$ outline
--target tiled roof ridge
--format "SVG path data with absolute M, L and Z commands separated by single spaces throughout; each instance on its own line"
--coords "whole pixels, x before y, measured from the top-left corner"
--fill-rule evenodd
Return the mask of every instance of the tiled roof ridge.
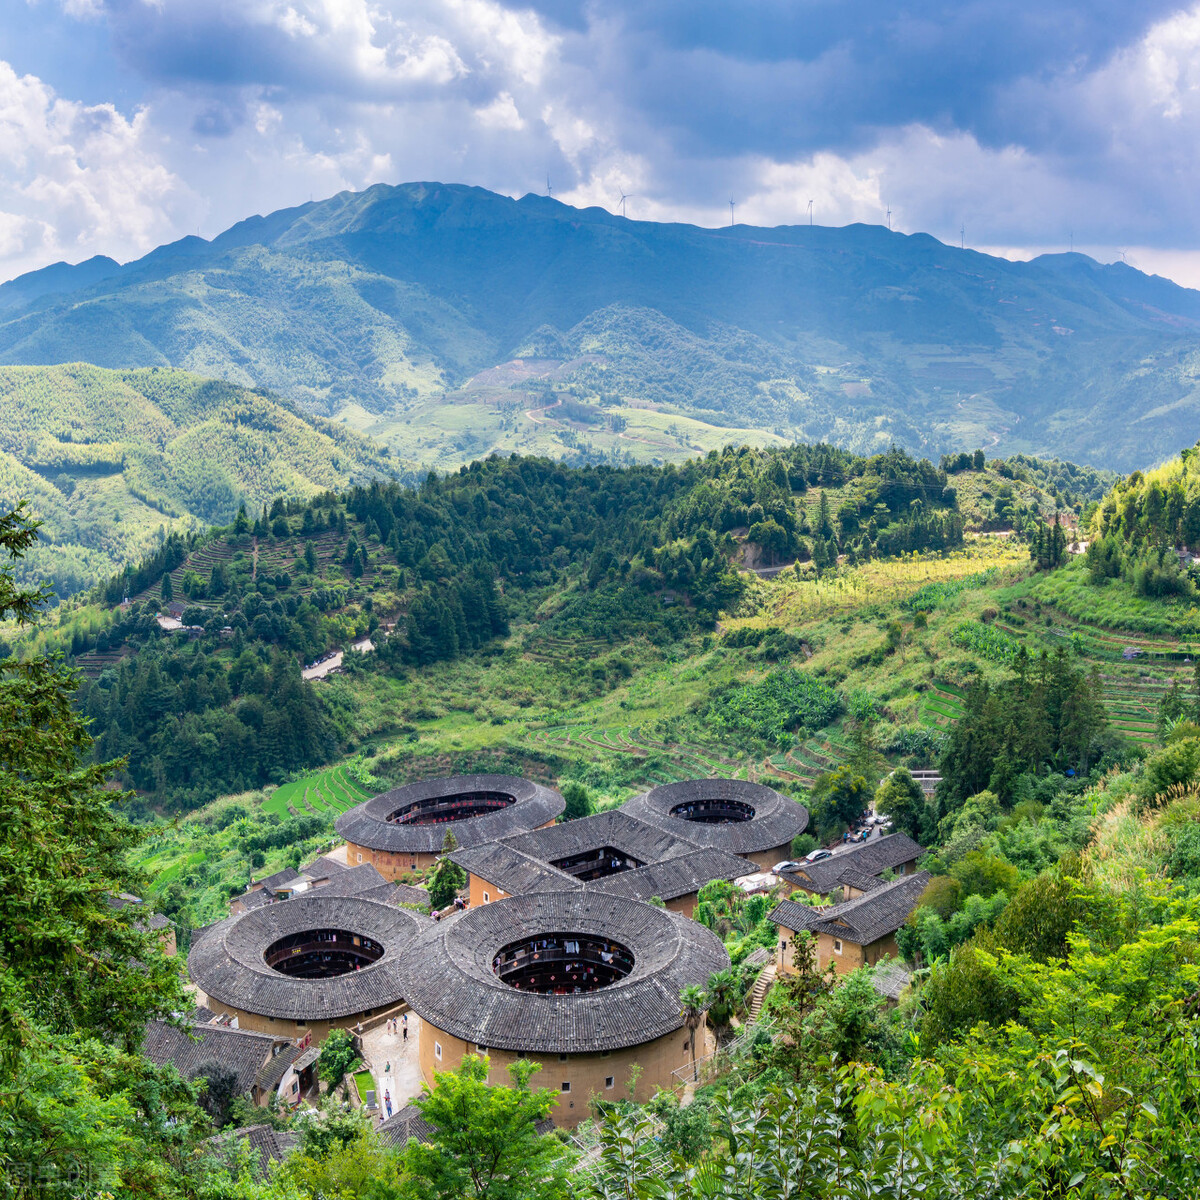
M 711 974 L 729 964 L 723 945 L 710 931 L 684 917 L 637 901 L 590 889 L 534 893 L 472 909 L 422 935 L 413 948 L 401 977 L 406 1000 L 429 1025 L 472 1043 L 517 1051 L 571 1053 L 600 1051 L 645 1043 L 682 1026 L 677 993 L 688 983 L 703 984 Z M 628 975 L 607 987 L 584 993 L 554 996 L 519 991 L 500 981 L 492 971 L 492 958 L 503 944 L 537 936 L 541 932 L 575 933 L 609 938 L 631 950 L 635 965 Z
M 736 854 L 756 853 L 789 843 L 808 826 L 809 813 L 805 806 L 763 784 L 721 777 L 712 777 L 660 785 L 625 802 L 622 811 L 677 837 L 700 845 L 723 849 Z M 750 820 L 722 824 L 706 824 L 671 815 L 671 809 L 681 804 L 715 798 L 729 799 L 750 805 L 756 811 Z
M 341 814 L 335 821 L 336 831 L 350 842 L 384 852 L 403 853 L 441 853 L 447 829 L 452 830 L 460 846 L 475 845 L 533 829 L 557 818 L 565 809 L 565 801 L 557 791 L 523 777 L 484 774 L 446 777 L 413 782 L 381 794 Z M 495 791 L 514 796 L 514 803 L 495 811 L 459 821 L 425 825 L 401 825 L 388 822 L 387 817 L 397 810 L 425 800 L 471 791 Z

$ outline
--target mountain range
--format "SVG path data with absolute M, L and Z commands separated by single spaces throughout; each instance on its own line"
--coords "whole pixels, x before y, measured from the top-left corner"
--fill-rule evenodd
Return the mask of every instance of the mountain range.
M 45 364 L 82 360 L 110 368 L 172 366 L 251 388 L 266 387 L 320 415 L 343 416 L 393 442 L 406 460 L 438 461 L 438 434 L 423 448 L 403 440 L 398 424 L 432 404 L 479 403 L 523 411 L 566 394 L 594 410 L 596 423 L 636 410 L 788 438 L 827 439 L 864 452 L 896 442 L 927 454 L 982 445 L 992 453 L 1030 452 L 1126 470 L 1164 457 L 1192 437 L 1200 407 L 1200 294 L 1121 264 L 1102 265 L 1079 253 L 1014 262 L 870 225 L 709 228 L 636 221 L 530 194 L 518 201 L 469 186 L 417 183 L 372 188 L 242 221 L 211 241 L 189 236 L 123 266 L 104 258 L 46 268 L 0 285 L 0 363 Z M 458 446 L 463 458 L 506 446 L 490 432 Z M 439 430 L 443 410 L 417 422 Z M 587 429 L 588 412 L 560 426 Z M 457 426 L 479 426 L 468 412 Z M 495 385 L 480 397 L 480 378 Z

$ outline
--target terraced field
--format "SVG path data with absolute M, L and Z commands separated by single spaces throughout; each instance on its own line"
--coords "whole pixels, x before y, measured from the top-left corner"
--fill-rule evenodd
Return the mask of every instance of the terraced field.
M 1107 629 L 1079 621 L 1059 611 L 1043 607 L 1039 618 L 1017 622 L 1009 614 L 995 621 L 996 626 L 1024 644 L 1032 657 L 1044 650 L 1066 649 L 1078 658 L 1085 669 L 1097 668 L 1102 683 L 1104 703 L 1114 727 L 1130 739 L 1149 744 L 1155 742 L 1158 704 L 1175 679 L 1184 690 L 1192 689 L 1197 648 L 1189 642 Z M 949 682 L 935 682 L 925 695 L 920 718 L 924 725 L 946 729 L 963 715 L 964 689 Z
M 291 814 L 332 812 L 338 814 L 363 802 L 371 797 L 349 773 L 344 763 L 285 784 L 276 789 L 263 806 L 264 811 L 281 816 Z
M 173 594 L 179 601 L 187 602 L 183 590 L 183 580 L 188 571 L 192 571 L 207 585 L 215 564 L 229 565 L 239 554 L 250 562 L 255 576 L 271 578 L 285 571 L 294 579 L 298 571 L 297 562 L 302 562 L 306 543 L 312 541 L 317 559 L 317 576 L 323 576 L 331 567 L 340 566 L 345 544 L 343 537 L 332 530 L 309 536 L 297 534 L 284 538 L 249 539 L 241 546 L 230 545 L 227 539 L 219 538 L 206 543 L 189 554 L 184 562 L 170 572 Z M 157 601 L 161 594 L 161 583 L 157 582 L 130 599 Z M 368 584 L 374 576 L 375 571 L 368 568 L 362 577 Z M 309 594 L 314 585 L 296 587 L 301 594 Z M 352 531 L 362 540 L 365 535 L 351 522 Z M 368 554 L 373 549 L 372 544 L 368 543 Z
M 935 728 L 947 728 L 963 715 L 964 690 L 951 683 L 935 682 L 925 696 L 921 714 L 921 723 Z

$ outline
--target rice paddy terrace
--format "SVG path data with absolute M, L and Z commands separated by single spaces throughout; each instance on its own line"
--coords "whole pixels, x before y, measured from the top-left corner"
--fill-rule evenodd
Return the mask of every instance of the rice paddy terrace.
M 1035 655 L 1044 650 L 1052 652 L 1064 647 L 1088 670 L 1096 668 L 1103 687 L 1103 700 L 1114 728 L 1132 740 L 1148 744 L 1157 741 L 1156 722 L 1159 703 L 1174 681 L 1184 690 L 1193 687 L 1195 661 L 1200 653 L 1200 641 L 1111 630 L 1070 616 L 1060 610 L 1042 604 L 1034 618 L 1010 607 L 998 616 L 993 626 Z M 963 715 L 965 687 L 939 679 L 925 691 L 921 719 L 927 726 L 947 728 Z
M 285 784 L 276 789 L 263 806 L 264 812 L 281 816 L 331 812 L 335 816 L 369 799 L 374 793 L 365 789 L 350 774 L 344 763 Z

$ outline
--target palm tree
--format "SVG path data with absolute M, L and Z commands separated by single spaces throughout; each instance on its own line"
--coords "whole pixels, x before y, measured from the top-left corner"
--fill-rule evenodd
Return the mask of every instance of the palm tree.
M 706 992 L 695 984 L 686 986 L 680 991 L 681 1016 L 689 1033 L 689 1042 L 690 1054 L 693 1070 L 693 1081 L 697 1079 L 695 1047 L 695 1033 L 703 1021 L 707 1000 Z
M 738 996 L 738 980 L 733 970 L 726 969 L 710 975 L 706 987 L 706 994 L 709 1007 L 709 1018 L 714 1025 L 723 1027 L 729 1025 Z

